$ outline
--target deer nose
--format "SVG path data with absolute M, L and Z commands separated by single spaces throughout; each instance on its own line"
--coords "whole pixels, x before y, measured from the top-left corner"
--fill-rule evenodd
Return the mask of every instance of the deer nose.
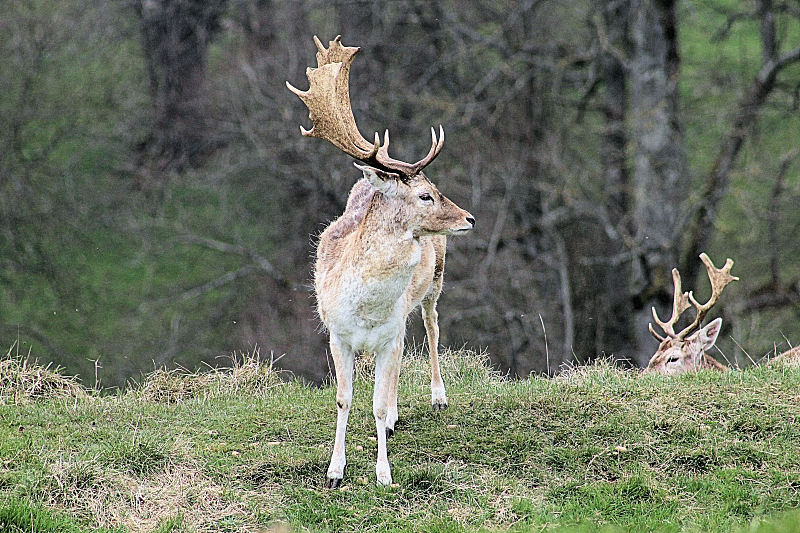
M 467 222 L 471 224 L 474 228 L 475 223 L 475 219 L 471 216 L 467 216 L 466 218 Z

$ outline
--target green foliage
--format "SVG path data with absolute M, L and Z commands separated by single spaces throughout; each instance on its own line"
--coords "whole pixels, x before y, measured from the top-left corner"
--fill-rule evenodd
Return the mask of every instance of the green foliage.
M 725 374 L 703 372 L 676 378 L 643 376 L 602 364 L 575 369 L 555 379 L 504 380 L 484 366 L 485 358 L 470 352 L 445 352 L 442 362 L 452 408 L 439 414 L 430 411 L 427 360 L 411 353 L 401 370 L 400 421 L 388 448 L 396 486 L 380 488 L 374 486 L 374 423 L 371 412 L 371 361 L 359 363 L 347 443 L 348 463 L 342 490 L 322 490 L 335 426 L 334 389 L 273 380 L 268 366 L 257 372 L 266 386 L 253 389 L 251 375 L 234 369 L 215 371 L 210 379 L 202 374 L 185 374 L 183 381 L 199 380 L 192 394 L 174 397 L 174 384 L 157 372 L 127 392 L 110 395 L 87 394 L 67 402 L 57 395 L 0 406 L 0 498 L 3 516 L 22 531 L 56 531 L 48 520 L 67 531 L 83 531 L 98 527 L 153 531 L 253 531 L 283 524 L 291 530 L 332 531 L 465 531 L 490 530 L 580 532 L 699 531 L 789 532 L 798 525 L 800 454 L 800 432 L 796 425 L 799 370 L 766 368 Z M 154 394 L 161 385 L 169 394 Z

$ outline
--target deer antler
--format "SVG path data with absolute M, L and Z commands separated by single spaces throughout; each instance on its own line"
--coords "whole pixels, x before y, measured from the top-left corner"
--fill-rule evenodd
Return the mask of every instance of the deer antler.
M 729 257 L 722 269 L 717 269 L 705 252 L 699 256 L 705 265 L 712 285 L 712 295 L 705 304 L 700 304 L 694 297 L 692 291 L 686 293 L 682 291 L 680 274 L 676 268 L 672 270 L 674 289 L 673 307 L 672 316 L 668 322 L 660 321 L 654 306 L 652 310 L 652 314 L 655 321 L 670 339 L 683 340 L 699 326 L 709 310 L 716 304 L 723 290 L 729 283 L 739 279 L 729 273 L 734 263 Z M 674 333 L 674 326 L 683 312 L 692 305 L 698 310 L 693 322 L 678 333 Z M 655 332 L 653 326 L 649 323 L 649 330 L 654 337 L 662 342 L 666 339 Z
M 698 303 L 690 290 L 689 295 L 689 299 L 691 303 L 697 310 L 697 314 L 693 322 L 678 334 L 678 338 L 683 339 L 690 333 L 699 326 L 707 313 L 716 303 L 725 287 L 731 282 L 740 279 L 731 275 L 730 271 L 733 265 L 733 260 L 728 258 L 725 264 L 721 269 L 717 269 L 705 253 L 701 253 L 700 258 L 706 267 L 712 288 L 712 293 L 708 301 L 704 304 Z
M 310 130 L 300 127 L 302 135 L 317 137 L 327 140 L 352 157 L 367 164 L 406 178 L 413 177 L 434 160 L 441 150 L 444 142 L 444 131 L 440 124 L 438 140 L 435 130 L 431 127 L 432 145 L 427 155 L 415 163 L 409 163 L 394 159 L 388 155 L 389 138 L 388 129 L 384 135 L 384 145 L 380 146 L 380 138 L 376 131 L 373 143 L 366 140 L 358 130 L 352 111 L 349 92 L 349 71 L 354 57 L 360 48 L 342 46 L 340 36 L 329 42 L 329 49 L 325 48 L 315 35 L 314 40 L 318 50 L 317 55 L 318 68 L 308 68 L 306 72 L 310 85 L 307 91 L 299 90 L 286 81 L 287 88 L 299 97 L 309 109 L 309 117 L 314 125 Z
M 674 326 L 683 312 L 689 308 L 689 293 L 682 292 L 681 280 L 679 272 L 676 268 L 673 268 L 672 273 L 674 288 L 672 316 L 668 322 L 663 322 L 658 316 L 655 307 L 652 307 L 652 313 L 654 320 L 667 335 L 672 338 L 678 338 L 674 331 Z M 655 332 L 652 324 L 648 324 L 650 333 L 657 339 L 662 342 L 666 339 Z

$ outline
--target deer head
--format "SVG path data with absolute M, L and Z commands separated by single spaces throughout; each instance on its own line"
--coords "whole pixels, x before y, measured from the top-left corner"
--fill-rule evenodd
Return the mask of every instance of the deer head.
M 431 127 L 431 146 L 426 156 L 413 164 L 389 157 L 389 131 L 385 131 L 382 144 L 376 131 L 373 143 L 364 138 L 358 130 L 352 111 L 349 90 L 349 73 L 352 62 L 360 48 L 343 46 L 339 35 L 325 48 L 315 35 L 314 40 L 317 47 L 318 68 L 308 68 L 306 72 L 310 86 L 307 91 L 299 90 L 287 82 L 287 88 L 301 99 L 307 107 L 313 126 L 310 131 L 300 126 L 302 135 L 321 138 L 327 140 L 344 152 L 362 163 L 356 165 L 371 184 L 400 211 L 394 218 L 404 223 L 404 229 L 412 232 L 414 236 L 457 233 L 470 230 L 474 224 L 474 218 L 441 194 L 421 171 L 441 153 L 444 142 L 444 130 L 440 124 L 438 133 Z M 391 206 L 385 211 L 392 212 Z
M 687 293 L 682 291 L 680 274 L 676 268 L 672 270 L 674 289 L 672 316 L 668 321 L 662 321 L 653 307 L 652 312 L 655 323 L 661 328 L 665 335 L 660 335 L 654 330 L 653 325 L 649 323 L 649 331 L 660 343 L 658 350 L 650 360 L 646 372 L 669 374 L 675 374 L 707 368 L 722 370 L 726 367 L 704 353 L 714 345 L 720 330 L 722 321 L 719 317 L 701 329 L 700 325 L 708 312 L 718 300 L 724 288 L 731 282 L 739 279 L 729 274 L 734 262 L 729 258 L 722 269 L 717 269 L 706 254 L 702 253 L 700 257 L 706 267 L 712 288 L 712 294 L 705 304 L 698 303 L 691 291 Z M 674 328 L 681 315 L 691 306 L 696 307 L 696 315 L 693 322 L 676 334 Z
M 356 164 L 366 178 L 383 196 L 381 215 L 385 220 L 387 225 L 402 233 L 409 233 L 415 238 L 432 235 L 445 235 L 463 233 L 472 229 L 475 221 L 473 217 L 439 192 L 435 185 L 420 172 L 415 176 L 406 180 L 400 180 L 382 170 L 366 165 Z

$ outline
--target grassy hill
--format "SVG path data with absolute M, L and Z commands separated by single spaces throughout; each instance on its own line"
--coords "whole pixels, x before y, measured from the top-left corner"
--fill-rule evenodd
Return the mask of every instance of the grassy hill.
M 486 530 L 543 531 L 668 531 L 800 531 L 800 465 L 800 368 L 759 369 L 723 374 L 700 373 L 679 378 L 645 377 L 604 364 L 571 370 L 558 378 L 509 381 L 486 368 L 484 356 L 462 350 L 442 356 L 451 408 L 436 414 L 429 408 L 428 366 L 422 354 L 408 354 L 402 371 L 398 431 L 388 446 L 397 487 L 375 487 L 370 361 L 360 362 L 347 443 L 348 463 L 343 490 L 321 489 L 335 429 L 334 386 L 317 388 L 285 379 L 252 354 L 240 358 L 227 369 L 198 374 L 156 371 L 124 392 L 109 394 L 83 389 L 70 378 L 9 353 L 0 363 L 0 532 L 156 531 L 160 532 L 305 530 L 316 531 L 463 531 Z

